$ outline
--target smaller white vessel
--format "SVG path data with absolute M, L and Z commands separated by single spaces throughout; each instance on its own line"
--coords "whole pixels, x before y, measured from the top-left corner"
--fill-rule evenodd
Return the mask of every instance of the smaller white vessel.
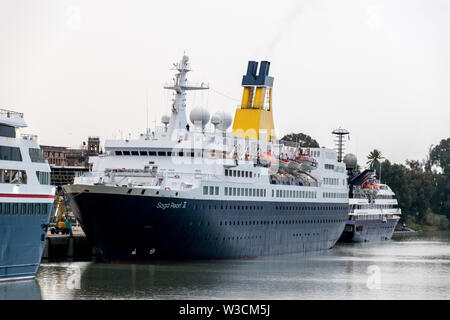
M 390 240 L 401 215 L 401 211 L 395 198 L 395 194 L 388 185 L 380 183 L 375 177 L 374 171 L 370 170 L 366 170 L 359 175 L 349 178 L 349 215 L 342 235 L 339 241 L 344 242 L 377 242 Z M 356 156 L 349 154 L 343 158 L 349 172 L 356 166 Z

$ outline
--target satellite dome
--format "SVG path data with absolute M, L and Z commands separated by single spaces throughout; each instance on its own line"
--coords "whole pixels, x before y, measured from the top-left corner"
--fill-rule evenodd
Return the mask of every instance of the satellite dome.
M 218 130 L 225 131 L 230 127 L 232 123 L 232 119 L 231 115 L 223 111 L 219 111 L 214 114 L 213 118 L 215 117 L 217 118 L 219 122 L 216 127 Z
M 357 159 L 356 155 L 350 153 L 345 155 L 343 161 L 346 165 L 346 168 L 349 169 L 354 169 L 356 167 L 357 163 Z
M 216 114 L 218 113 L 214 114 L 211 118 L 211 120 L 210 120 L 213 125 L 214 125 L 215 129 L 217 129 L 217 125 L 221 124 L 220 123 L 220 117 Z
M 170 116 L 166 115 L 163 115 L 161 118 L 161 122 L 165 125 L 167 125 L 170 121 Z
M 210 113 L 206 109 L 201 107 L 197 107 L 192 110 L 190 114 L 190 121 L 196 126 L 201 126 L 203 129 L 209 121 L 210 119 Z

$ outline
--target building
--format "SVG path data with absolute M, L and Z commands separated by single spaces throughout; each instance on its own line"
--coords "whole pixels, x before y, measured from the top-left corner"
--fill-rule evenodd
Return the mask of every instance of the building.
M 101 153 L 100 146 L 100 141 L 99 137 L 89 137 L 87 143 L 83 142 L 82 147 L 78 149 L 59 146 L 53 146 L 41 145 L 45 158 L 47 159 L 51 169 L 51 184 L 57 186 L 58 190 L 62 185 L 73 183 L 74 177 L 79 174 L 88 171 L 89 167 L 89 156 L 96 156 Z

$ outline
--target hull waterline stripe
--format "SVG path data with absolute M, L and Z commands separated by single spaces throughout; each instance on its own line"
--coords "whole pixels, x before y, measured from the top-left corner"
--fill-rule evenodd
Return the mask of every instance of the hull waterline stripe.
M 54 198 L 54 195 L 44 195 L 26 194 L 0 194 L 0 198 L 3 197 L 23 198 Z

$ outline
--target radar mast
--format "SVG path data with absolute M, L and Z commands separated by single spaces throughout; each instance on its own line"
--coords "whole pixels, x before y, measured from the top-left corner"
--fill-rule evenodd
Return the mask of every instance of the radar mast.
M 348 135 L 349 137 L 350 132 L 345 129 L 340 128 L 338 129 L 333 130 L 332 134 L 335 135 L 335 139 L 334 141 L 336 145 L 337 148 L 336 149 L 338 158 L 338 162 L 342 162 L 343 157 L 343 153 L 345 149 L 345 142 L 343 138 Z
M 165 85 L 164 88 L 175 91 L 175 96 L 173 100 L 170 120 L 168 125 L 167 132 L 170 137 L 176 139 L 184 135 L 187 130 L 186 109 L 186 91 L 197 90 L 204 90 L 209 89 L 209 85 L 207 83 L 195 84 L 189 84 L 187 80 L 187 74 L 190 70 L 191 72 L 188 55 L 184 55 L 179 63 L 175 63 L 172 69 L 178 71 L 173 79 L 175 83 Z

